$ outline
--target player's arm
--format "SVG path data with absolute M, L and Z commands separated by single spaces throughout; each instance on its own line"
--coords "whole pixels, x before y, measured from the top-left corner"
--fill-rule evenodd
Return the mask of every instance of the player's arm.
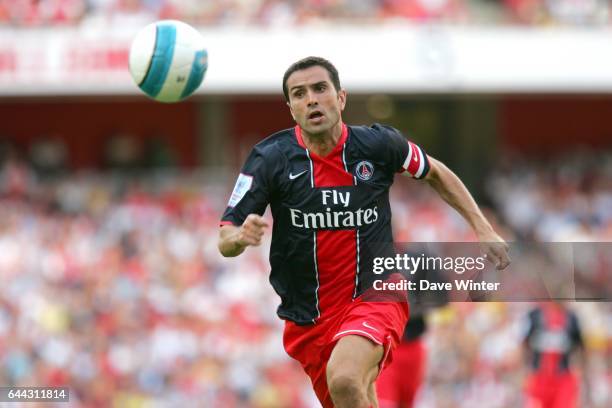
M 497 269 L 504 269 L 509 265 L 510 261 L 508 254 L 508 245 L 494 230 L 479 208 L 475 201 L 461 180 L 447 167 L 441 162 L 428 155 L 429 169 L 424 179 L 440 196 L 443 200 L 460 213 L 473 229 L 481 243 L 482 249 L 487 258 L 496 265 Z
M 256 146 L 249 155 L 238 176 L 226 209 L 221 219 L 218 243 L 218 248 L 221 254 L 226 257 L 234 257 L 240 255 L 249 246 L 256 246 L 261 243 L 261 239 L 268 224 L 262 216 L 269 202 L 270 192 L 270 185 L 268 172 L 270 164 L 263 158 L 267 155 Z M 274 159 L 270 159 L 274 163 Z
M 414 143 L 405 139 L 398 130 L 389 127 L 376 124 L 371 127 L 386 136 L 380 139 L 385 140 L 386 152 L 386 158 L 390 164 L 393 171 L 402 173 L 416 179 L 425 179 L 442 198 L 462 215 L 475 231 L 481 244 L 481 248 L 486 257 L 500 269 L 506 268 L 510 262 L 508 255 L 508 246 L 505 242 L 493 229 L 480 210 L 469 192 L 461 180 L 441 162 L 427 155 L 424 150 Z
M 264 218 L 256 214 L 249 214 L 241 226 L 227 225 L 223 225 L 220 229 L 218 247 L 221 254 L 226 257 L 234 257 L 240 255 L 249 246 L 259 246 L 264 233 L 268 225 Z

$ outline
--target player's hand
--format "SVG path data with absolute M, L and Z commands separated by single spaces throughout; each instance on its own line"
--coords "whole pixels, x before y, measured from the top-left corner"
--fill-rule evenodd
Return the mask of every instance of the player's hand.
M 249 214 L 242 225 L 239 229 L 237 240 L 238 244 L 242 246 L 257 246 L 261 244 L 261 240 L 268 225 L 268 224 L 264 218 L 256 214 Z
M 510 264 L 511 260 L 508 253 L 509 249 L 509 245 L 497 234 L 494 232 L 490 232 L 490 233 L 479 236 L 481 250 L 485 258 L 493 264 L 495 265 L 497 270 L 503 270 Z

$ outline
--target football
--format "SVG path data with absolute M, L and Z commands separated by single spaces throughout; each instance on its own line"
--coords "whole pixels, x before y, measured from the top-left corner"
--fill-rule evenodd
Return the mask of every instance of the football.
M 202 82 L 208 66 L 208 54 L 203 36 L 195 29 L 189 25 L 180 21 L 172 20 L 163 20 L 148 25 L 141 29 L 132 41 L 129 57 L 129 70 L 134 81 L 145 94 L 158 101 L 168 103 L 178 102 L 188 97 L 196 91 Z

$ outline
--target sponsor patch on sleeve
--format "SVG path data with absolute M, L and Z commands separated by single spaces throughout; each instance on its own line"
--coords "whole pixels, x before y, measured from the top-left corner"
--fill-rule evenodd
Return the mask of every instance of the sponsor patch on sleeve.
M 229 207 L 233 207 L 237 205 L 240 201 L 250 189 L 252 185 L 253 180 L 252 176 L 240 173 L 238 177 L 232 193 L 228 205 Z

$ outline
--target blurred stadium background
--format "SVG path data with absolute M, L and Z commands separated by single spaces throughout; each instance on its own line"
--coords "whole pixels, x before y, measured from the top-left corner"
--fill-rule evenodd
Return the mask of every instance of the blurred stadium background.
M 267 281 L 267 244 L 233 260 L 222 259 L 215 248 L 219 221 L 239 166 L 253 144 L 271 132 L 293 125 L 281 93 L 281 75 L 293 60 L 315 53 L 336 62 L 350 99 L 344 120 L 351 124 L 388 123 L 400 129 L 459 174 L 507 238 L 547 241 L 611 241 L 612 237 L 612 73 L 610 2 L 606 0 L 185 0 L 0 0 L 0 385 L 70 385 L 72 406 L 107 406 L 306 407 L 317 406 L 306 376 L 284 353 L 281 340 L 282 322 L 275 317 L 277 300 Z M 522 321 L 529 303 L 454 303 L 431 314 L 426 342 L 430 350 L 426 380 L 418 399 L 417 407 L 516 407 L 522 404 L 523 361 L 520 352 Z M 175 106 L 149 102 L 132 83 L 126 68 L 130 38 L 147 22 L 174 17 L 195 25 L 209 41 L 210 68 L 204 84 L 194 98 Z M 461 219 L 420 184 L 400 179 L 393 189 L 394 232 L 401 241 L 458 241 L 474 239 Z M 608 302 L 571 304 L 580 316 L 591 360 L 594 407 L 612 407 L 612 308 Z M 609 280 L 612 265 L 601 262 L 594 274 Z

